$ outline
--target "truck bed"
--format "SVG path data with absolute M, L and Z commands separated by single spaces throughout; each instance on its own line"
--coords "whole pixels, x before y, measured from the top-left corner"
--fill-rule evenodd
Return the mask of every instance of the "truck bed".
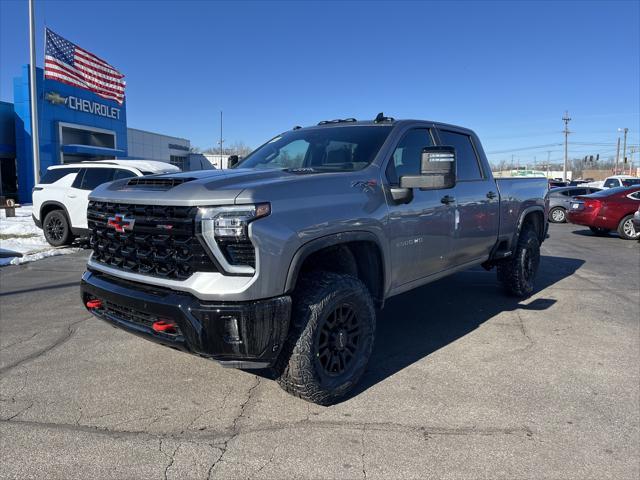
M 541 206 L 547 210 L 547 206 L 546 195 L 548 191 L 548 180 L 544 177 L 514 177 L 510 178 L 495 178 L 501 201 L 500 206 L 500 218 L 499 239 L 513 237 L 518 227 L 518 220 L 523 212 L 528 209 L 535 206 Z

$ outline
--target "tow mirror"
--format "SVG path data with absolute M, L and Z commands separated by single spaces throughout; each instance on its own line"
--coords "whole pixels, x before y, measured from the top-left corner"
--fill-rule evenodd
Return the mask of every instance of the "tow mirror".
M 411 176 L 404 176 L 400 178 L 400 188 L 418 188 L 423 190 L 434 189 L 448 189 L 455 186 L 456 172 L 456 161 L 455 148 L 450 146 L 432 146 L 423 148 L 421 156 L 421 175 Z

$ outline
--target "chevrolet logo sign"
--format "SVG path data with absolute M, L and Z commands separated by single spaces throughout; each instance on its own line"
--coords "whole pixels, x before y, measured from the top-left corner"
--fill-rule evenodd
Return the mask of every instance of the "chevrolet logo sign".
M 62 97 L 59 93 L 55 92 L 49 92 L 45 95 L 45 99 L 51 103 L 55 105 L 61 105 L 66 103 L 67 99 L 66 97 Z
M 135 222 L 135 218 L 129 218 L 123 215 L 119 214 L 115 214 L 113 217 L 109 217 L 107 223 L 107 227 L 114 228 L 117 232 L 121 233 L 132 230 Z

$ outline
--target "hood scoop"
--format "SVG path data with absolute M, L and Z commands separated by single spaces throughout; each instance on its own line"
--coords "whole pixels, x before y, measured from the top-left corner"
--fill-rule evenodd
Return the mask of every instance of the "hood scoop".
M 168 190 L 181 184 L 196 180 L 196 178 L 190 177 L 178 177 L 174 178 L 168 177 L 155 177 L 152 176 L 148 177 L 138 177 L 130 179 L 127 184 L 128 187 L 144 188 L 150 190 Z

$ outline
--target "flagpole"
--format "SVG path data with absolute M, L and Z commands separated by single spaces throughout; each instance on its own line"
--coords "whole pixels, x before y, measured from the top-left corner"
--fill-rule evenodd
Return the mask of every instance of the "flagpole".
M 34 0 L 29 0 L 29 19 L 30 63 L 30 103 L 31 125 L 31 130 L 33 157 L 34 181 L 35 184 L 39 183 L 40 177 L 40 172 L 39 137 L 37 98 L 36 80 L 36 62 L 35 39 L 35 23 Z

